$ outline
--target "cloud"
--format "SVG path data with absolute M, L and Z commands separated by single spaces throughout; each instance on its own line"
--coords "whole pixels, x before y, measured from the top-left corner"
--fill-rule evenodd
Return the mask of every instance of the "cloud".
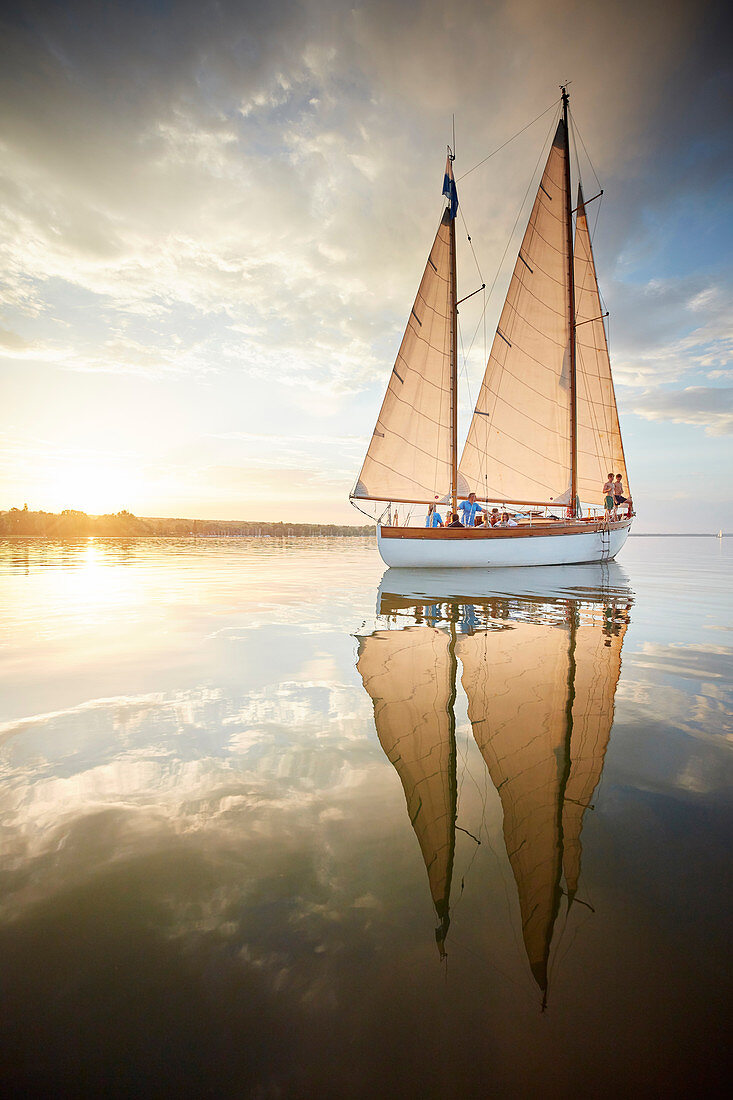
M 703 427 L 707 435 L 718 436 L 733 434 L 733 387 L 689 387 L 682 390 L 655 392 L 649 391 L 634 399 L 633 412 L 649 420 L 669 420 L 675 423 L 688 424 Z
M 641 285 L 613 282 L 607 295 L 612 314 L 611 322 L 612 354 L 615 380 L 621 385 L 636 388 L 678 381 L 684 376 L 698 375 L 701 381 L 725 376 L 733 357 L 733 326 L 730 319 L 729 302 L 733 288 L 720 281 L 712 282 L 707 274 L 664 279 L 656 277 Z
M 0 328 L 0 354 L 5 355 L 16 355 L 25 353 L 30 346 L 29 341 L 24 339 L 14 332 Z
M 461 176 L 547 108 L 546 115 L 460 183 L 461 205 L 484 276 L 478 279 L 462 222 L 458 234 L 461 294 L 491 282 L 554 112 L 558 79 L 570 73 L 577 123 L 609 195 L 596 241 L 601 283 L 608 293 L 619 382 L 638 390 L 669 382 L 692 385 L 728 380 L 730 336 L 722 303 L 731 279 L 708 262 L 683 276 L 658 264 L 655 251 L 687 217 L 686 201 L 720 203 L 728 192 L 729 158 L 722 136 L 729 123 L 722 53 L 726 36 L 713 3 L 621 1 L 610 24 L 606 4 L 565 0 L 551 12 L 537 0 L 458 0 L 448 9 L 436 0 L 406 6 L 390 0 L 352 6 L 333 0 L 224 0 L 212 7 L 185 0 L 171 7 L 40 0 L 17 19 L 6 18 L 0 40 L 0 301 L 3 328 L 15 336 L 0 343 L 4 368 L 14 380 L 30 376 L 50 406 L 71 383 L 87 425 L 110 422 L 116 407 L 102 398 L 100 385 L 124 379 L 144 410 L 154 386 L 160 396 L 159 452 L 166 429 L 176 436 L 175 415 L 197 418 L 202 405 L 199 381 L 216 391 L 224 416 L 238 403 L 245 424 L 298 435 L 303 418 L 318 420 L 316 435 L 342 436 L 345 412 L 351 429 L 368 438 L 441 210 L 442 159 L 454 109 Z M 191 460 L 184 496 L 197 468 L 231 465 L 216 453 L 200 454 L 216 418 L 211 409 L 200 439 L 185 438 Z M 506 260 L 486 315 L 489 333 L 497 320 L 508 276 Z M 480 320 L 480 296 L 460 307 L 467 340 Z M 484 348 L 477 338 L 466 370 L 473 386 L 484 372 Z M 18 422 L 33 435 L 31 404 Z M 175 466 L 174 447 L 153 461 Z M 265 409 L 264 392 L 279 396 Z
M 217 318 L 221 338 L 237 323 L 267 334 L 252 340 L 252 362 L 270 354 L 286 364 L 283 377 L 294 384 L 360 388 L 384 367 L 374 348 L 384 327 L 385 299 L 409 300 L 429 243 L 427 225 L 440 203 L 424 184 L 425 160 L 415 143 L 436 149 L 446 107 L 454 94 L 456 60 L 445 66 L 445 54 L 460 60 L 467 130 L 478 131 L 467 158 L 526 121 L 523 106 L 510 99 L 499 115 L 480 109 L 486 49 L 496 65 L 507 66 L 499 32 L 512 31 L 520 57 L 531 54 L 539 26 L 559 44 L 564 35 L 529 2 L 481 10 L 480 34 L 466 34 L 477 16 L 476 3 L 458 3 L 449 16 L 432 0 L 405 14 L 388 2 L 349 11 L 328 3 L 222 4 L 214 20 L 188 2 L 178 6 L 175 25 L 153 11 L 76 3 L 65 13 L 42 3 L 24 24 L 10 27 L 5 87 L 10 112 L 4 123 L 7 200 L 2 209 L 7 301 L 27 310 L 46 310 L 50 279 L 108 300 L 112 309 L 148 318 L 180 305 Z M 647 83 L 656 66 L 669 66 L 676 39 L 692 18 L 683 5 L 668 7 L 663 34 L 650 18 L 633 17 L 637 38 L 647 46 L 643 66 L 627 56 L 626 85 Z M 97 369 L 158 370 L 160 357 L 152 350 L 148 366 L 99 354 Z M 541 56 L 530 69 L 534 87 L 554 87 L 555 58 Z M 491 211 L 514 208 L 516 197 L 489 178 Z M 576 24 L 576 48 L 593 36 L 595 15 Z M 499 239 L 480 217 L 488 244 Z M 77 357 L 60 356 L 65 366 L 80 366 Z M 398 334 L 390 317 L 386 329 L 393 340 Z

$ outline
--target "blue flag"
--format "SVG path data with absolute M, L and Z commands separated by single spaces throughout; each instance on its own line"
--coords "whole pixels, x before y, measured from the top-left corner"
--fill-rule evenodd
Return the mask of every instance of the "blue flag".
M 447 160 L 442 194 L 449 200 L 450 206 L 450 213 L 451 219 L 455 218 L 457 213 L 459 202 L 458 204 L 457 188 L 453 177 L 452 162 L 449 155 Z

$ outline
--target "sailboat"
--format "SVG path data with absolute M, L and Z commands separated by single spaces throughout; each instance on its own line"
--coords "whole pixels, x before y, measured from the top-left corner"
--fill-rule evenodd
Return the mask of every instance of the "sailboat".
M 367 500 L 385 506 L 377 519 L 377 546 L 386 565 L 397 567 L 502 567 L 568 564 L 612 560 L 628 538 L 633 513 L 586 207 L 580 181 L 575 209 L 571 197 L 568 93 L 563 86 L 561 112 L 516 262 L 460 460 L 458 456 L 458 313 L 455 222 L 459 200 L 449 151 L 443 191 L 448 201 L 433 242 L 365 459 L 349 498 L 356 508 Z M 505 526 L 423 526 L 422 508 L 417 525 L 399 521 L 399 506 L 449 505 L 452 514 L 471 493 L 487 511 L 490 504 L 517 518 Z M 625 513 L 603 509 L 603 485 L 610 471 L 621 474 L 629 496 Z
M 621 652 L 632 600 L 623 573 L 615 566 L 606 567 L 600 585 L 596 566 L 564 569 L 563 585 L 542 594 L 525 585 L 488 586 L 475 574 L 459 596 L 448 594 L 445 576 L 425 584 L 406 570 L 388 570 L 380 586 L 378 614 L 385 625 L 359 640 L 357 668 L 373 703 L 376 734 L 402 785 L 409 819 L 419 844 L 437 919 L 435 934 L 441 958 L 446 956 L 458 813 L 454 708 L 460 667 L 473 736 L 501 802 L 506 852 L 516 884 L 524 946 L 530 970 L 546 1005 L 551 947 L 563 896 L 570 908 L 577 894 L 581 872 L 583 820 L 601 776 L 613 720 L 615 692 L 621 670 Z

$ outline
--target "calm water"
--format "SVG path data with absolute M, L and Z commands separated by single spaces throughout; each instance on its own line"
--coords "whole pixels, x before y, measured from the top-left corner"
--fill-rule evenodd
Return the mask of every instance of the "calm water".
M 0 915 L 2 1092 L 7 1095 L 282 1097 L 440 1097 L 712 1094 L 723 1077 L 728 1037 L 733 641 L 733 540 L 634 538 L 615 565 L 481 575 L 385 573 L 369 540 L 131 540 L 0 543 L 2 837 Z

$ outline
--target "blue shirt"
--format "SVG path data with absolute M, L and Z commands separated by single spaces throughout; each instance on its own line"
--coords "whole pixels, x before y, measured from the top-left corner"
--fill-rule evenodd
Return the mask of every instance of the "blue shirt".
M 469 527 L 474 526 L 475 522 L 475 517 L 478 512 L 485 512 L 484 508 L 476 502 L 472 502 L 465 500 L 459 504 L 459 510 L 462 514 L 462 519 L 465 525 Z
M 425 527 L 437 527 L 443 525 L 442 520 L 436 509 L 434 512 L 426 514 Z

